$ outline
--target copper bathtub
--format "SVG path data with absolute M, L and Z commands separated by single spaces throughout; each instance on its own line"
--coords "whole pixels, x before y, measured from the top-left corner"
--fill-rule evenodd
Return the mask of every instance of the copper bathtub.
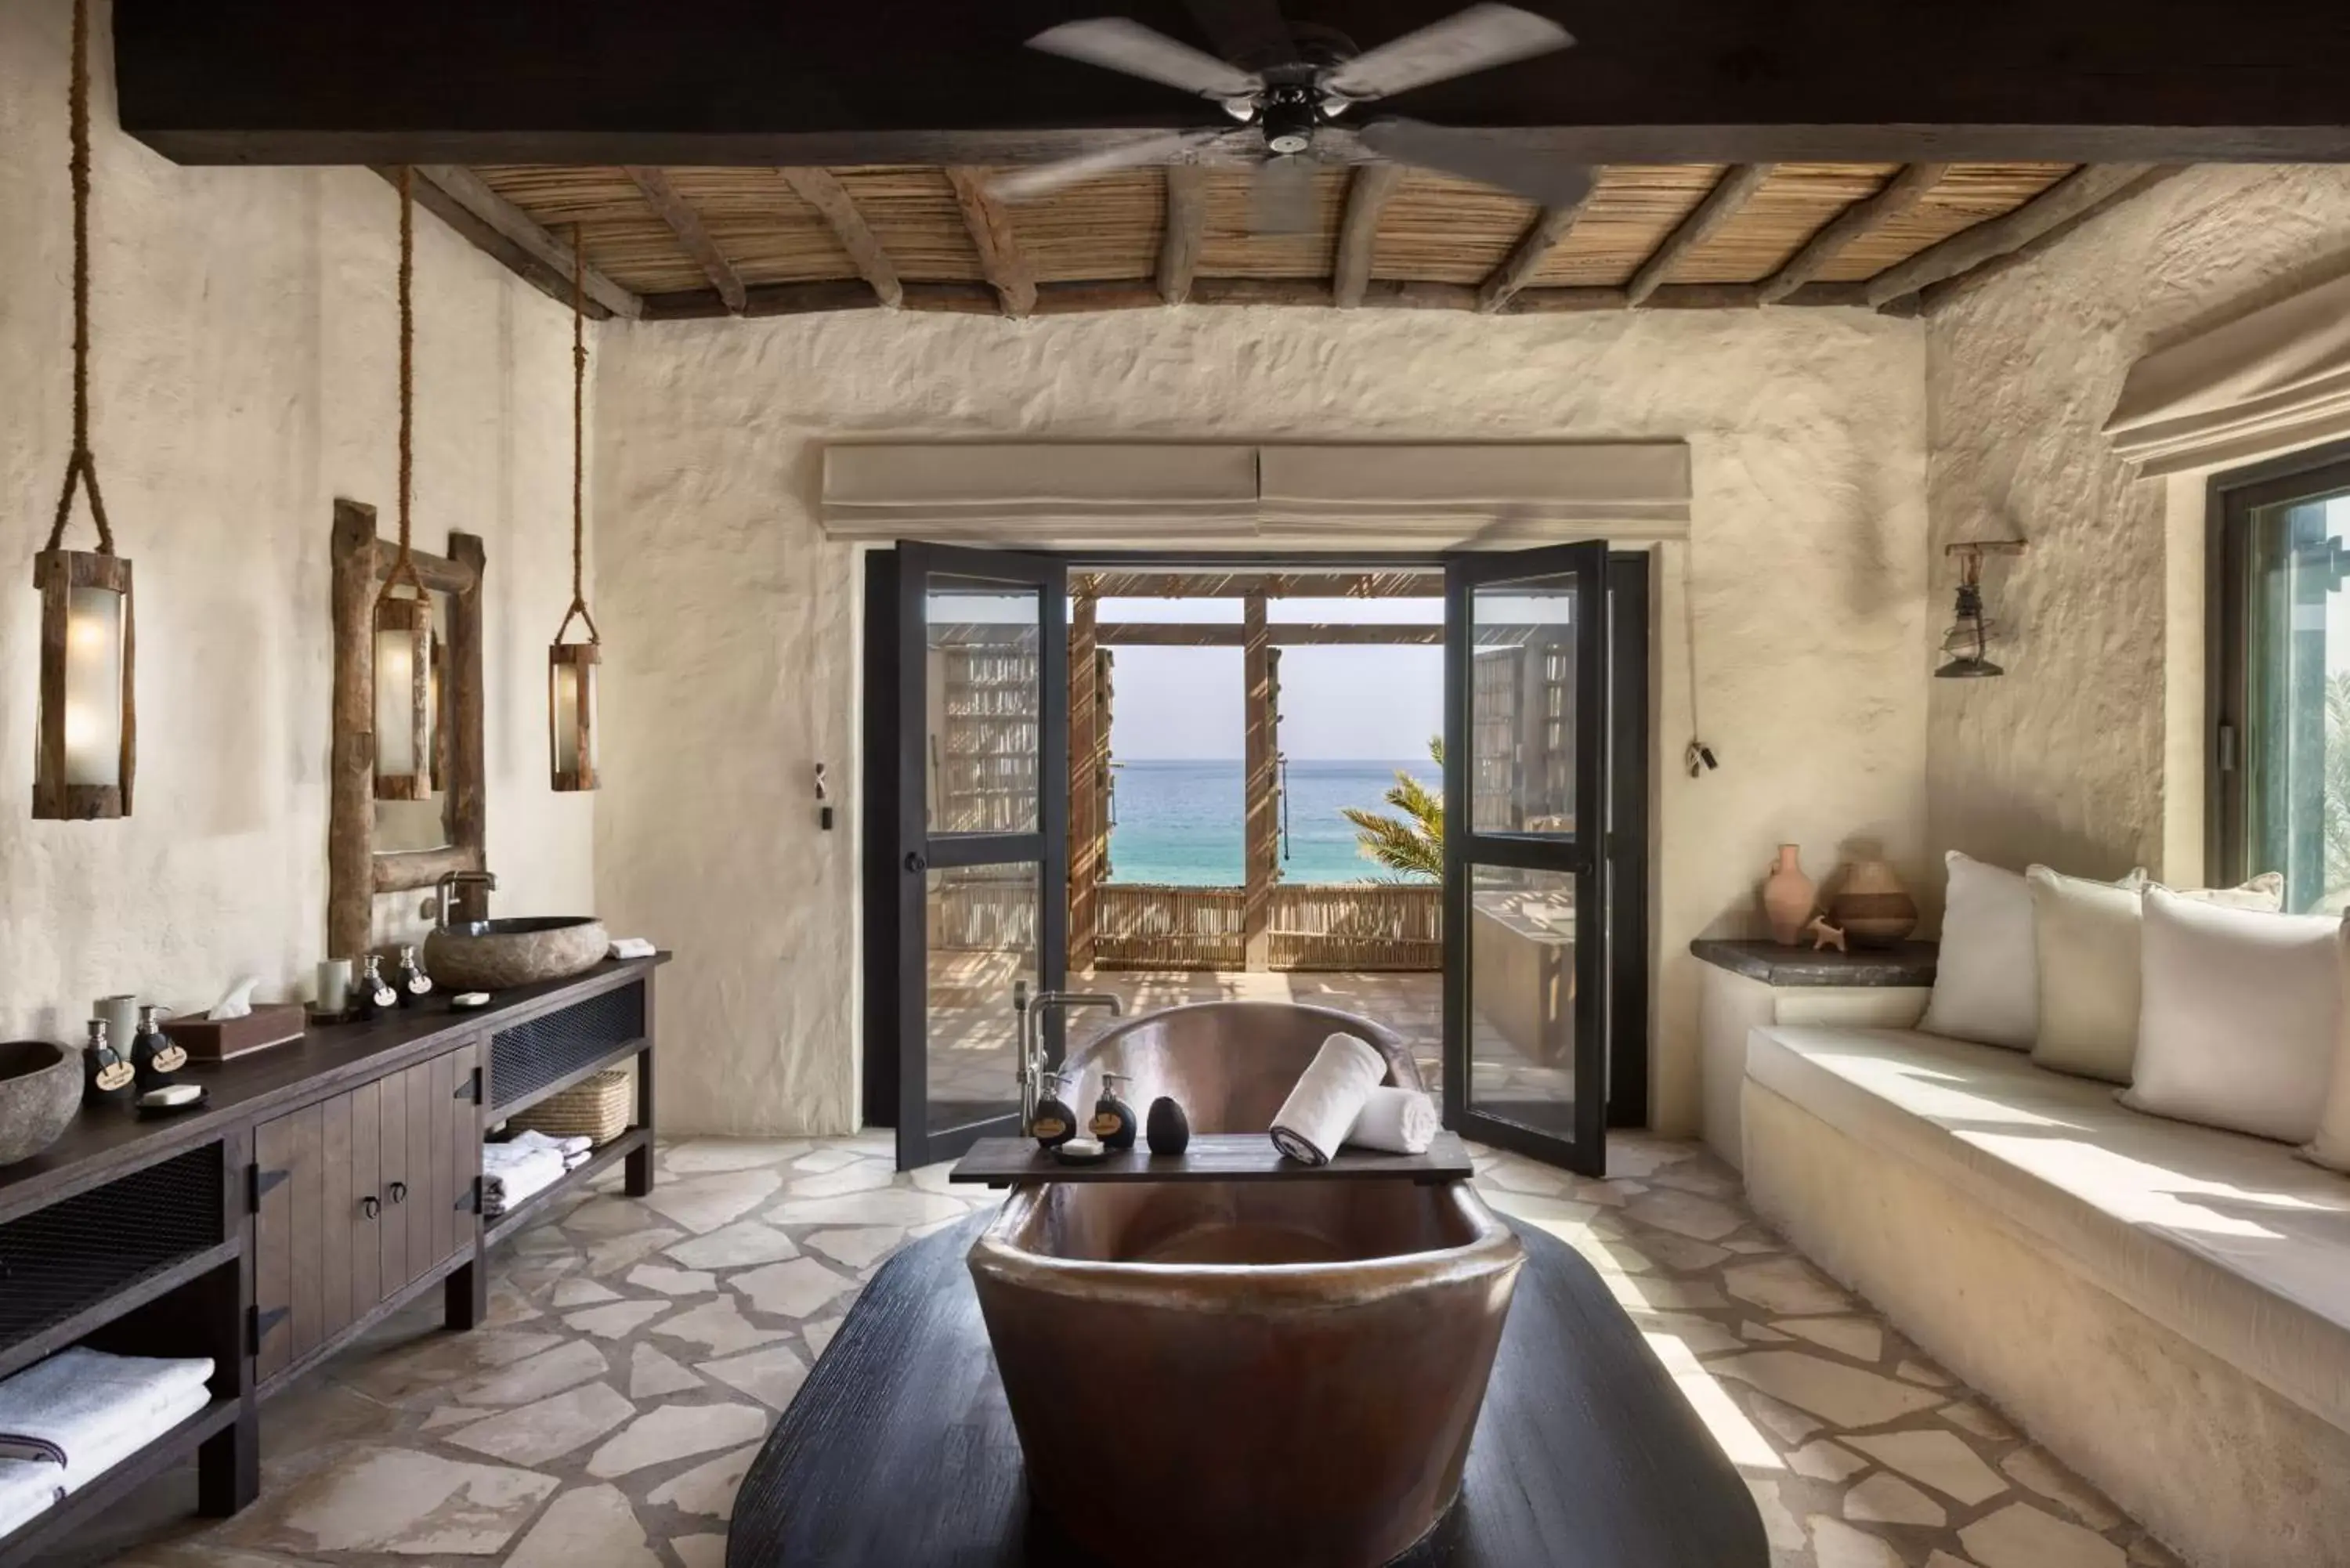
M 1300 1179 L 1198 1184 L 1038 1184 L 1018 1188 L 971 1251 L 969 1264 L 1024 1453 L 1032 1498 L 1078 1545 L 1119 1568 L 1264 1563 L 1293 1568 L 1372 1568 L 1401 1554 L 1437 1523 L 1455 1498 L 1523 1251 L 1466 1183 Z M 1097 1041 L 1079 1060 L 1134 1074 L 1138 1110 L 1155 1094 L 1174 1092 L 1202 1132 L 1263 1129 L 1324 1035 L 1341 1028 L 1372 1041 L 1390 1061 L 1390 1081 L 1419 1082 L 1400 1042 L 1343 1013 L 1262 1003 L 1210 1003 L 1134 1019 Z

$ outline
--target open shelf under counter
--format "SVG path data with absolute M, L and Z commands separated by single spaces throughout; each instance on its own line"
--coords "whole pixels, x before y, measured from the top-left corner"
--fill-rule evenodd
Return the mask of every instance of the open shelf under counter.
M 596 1148 L 588 1160 L 554 1183 L 527 1196 L 494 1220 L 484 1221 L 484 1245 L 493 1247 L 532 1223 L 556 1198 L 574 1192 L 633 1153 L 649 1146 L 652 1136 L 650 1128 L 637 1126 Z
M 202 1444 L 226 1429 L 239 1416 L 241 1400 L 218 1397 L 199 1410 L 165 1431 L 8 1535 L 0 1535 L 0 1568 L 33 1568 L 47 1560 L 61 1541 L 78 1527 L 101 1516 L 140 1485 L 189 1459 Z
M 1041 1150 L 1032 1138 L 992 1137 L 978 1139 L 950 1173 L 949 1181 L 1001 1188 L 1026 1182 L 1228 1182 L 1234 1181 L 1407 1179 L 1424 1184 L 1469 1179 L 1474 1173 L 1471 1158 L 1457 1135 L 1444 1130 L 1418 1156 L 1347 1147 L 1325 1165 L 1312 1166 L 1283 1157 L 1265 1133 L 1194 1135 L 1181 1156 L 1156 1156 L 1142 1147 L 1109 1154 L 1097 1162 L 1068 1163 Z

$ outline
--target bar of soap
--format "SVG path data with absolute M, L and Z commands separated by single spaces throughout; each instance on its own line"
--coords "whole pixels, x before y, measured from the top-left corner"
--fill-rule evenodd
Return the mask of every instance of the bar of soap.
M 490 993 L 483 992 L 467 992 L 452 995 L 450 1000 L 452 1008 L 461 1010 L 475 1009 L 487 1005 L 491 1000 Z
M 166 1108 L 189 1104 L 200 1096 L 203 1092 L 201 1085 L 190 1084 L 179 1084 L 160 1087 L 141 1095 L 138 1102 L 140 1106 L 151 1108 Z
M 1072 1138 L 1057 1146 L 1055 1150 L 1056 1158 L 1069 1163 L 1088 1163 L 1101 1159 L 1106 1154 L 1104 1144 L 1091 1138 Z

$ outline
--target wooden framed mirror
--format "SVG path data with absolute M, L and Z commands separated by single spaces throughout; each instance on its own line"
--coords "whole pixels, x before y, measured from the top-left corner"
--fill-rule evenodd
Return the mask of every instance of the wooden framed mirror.
M 337 499 L 332 535 L 333 695 L 327 951 L 329 958 L 357 957 L 371 946 L 376 896 L 432 888 L 447 872 L 485 870 L 485 815 L 482 592 L 485 551 L 479 536 L 452 531 L 447 556 L 411 550 L 413 562 L 434 605 L 434 666 L 439 685 L 433 793 L 421 801 L 379 801 L 374 797 L 373 605 L 397 548 L 378 535 L 376 508 L 355 501 Z

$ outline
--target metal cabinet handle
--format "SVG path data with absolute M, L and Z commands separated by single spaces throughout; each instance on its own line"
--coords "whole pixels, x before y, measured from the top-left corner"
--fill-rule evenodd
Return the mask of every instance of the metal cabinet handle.
M 929 864 L 925 856 L 918 851 L 910 851 L 904 857 L 904 869 L 910 874 L 920 874 L 926 871 Z
M 366 1218 L 369 1220 L 376 1219 L 380 1214 L 381 1206 L 380 1201 L 375 1194 L 363 1195 L 361 1201 L 361 1208 Z
M 404 1203 L 408 1193 L 407 1185 L 402 1181 L 392 1181 L 388 1188 L 391 1201 L 395 1204 Z

